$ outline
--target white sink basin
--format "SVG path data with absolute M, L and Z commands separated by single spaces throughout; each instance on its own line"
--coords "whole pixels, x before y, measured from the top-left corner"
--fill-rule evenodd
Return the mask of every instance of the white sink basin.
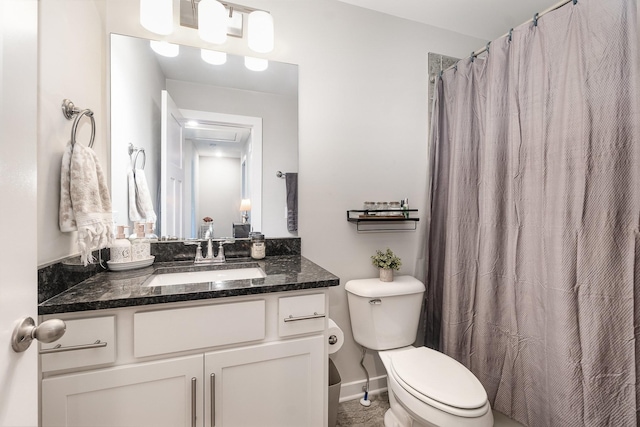
M 262 269 L 257 267 L 245 268 L 184 272 L 175 273 L 156 274 L 145 286 L 163 286 L 196 283 L 214 282 L 234 280 L 261 278 L 267 277 Z

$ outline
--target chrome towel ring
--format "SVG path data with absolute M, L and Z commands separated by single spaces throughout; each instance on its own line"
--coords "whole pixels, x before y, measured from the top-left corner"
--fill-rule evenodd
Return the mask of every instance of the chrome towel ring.
M 76 142 L 76 135 L 79 122 L 82 116 L 86 116 L 90 118 L 91 122 L 91 135 L 88 147 L 92 148 L 95 138 L 95 124 L 94 113 L 89 109 L 80 110 L 75 106 L 73 102 L 68 99 L 64 99 L 62 104 L 62 108 L 63 114 L 69 121 L 75 117 L 74 122 L 72 126 L 71 137 L 71 143 L 73 147 Z
M 130 157 L 132 156 L 135 151 L 135 156 L 132 160 L 132 169 L 136 169 L 138 157 L 139 154 L 142 153 L 142 165 L 141 169 L 144 169 L 146 164 L 146 153 L 144 148 L 140 148 L 136 147 L 131 143 L 129 143 L 128 146 L 128 152 Z

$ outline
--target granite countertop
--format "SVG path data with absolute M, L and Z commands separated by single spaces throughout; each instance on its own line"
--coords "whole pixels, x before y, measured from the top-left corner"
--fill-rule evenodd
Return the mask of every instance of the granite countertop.
M 136 270 L 115 272 L 111 271 L 98 274 L 41 303 L 38 307 L 39 315 L 106 309 L 217 298 L 338 286 L 339 278 L 304 257 L 297 255 L 267 257 L 261 260 L 242 259 L 238 260 L 228 259 L 225 264 L 203 265 L 195 265 L 189 261 L 155 263 L 151 266 Z M 267 275 L 263 278 L 149 287 L 144 284 L 154 274 L 219 269 L 243 268 L 260 266 Z

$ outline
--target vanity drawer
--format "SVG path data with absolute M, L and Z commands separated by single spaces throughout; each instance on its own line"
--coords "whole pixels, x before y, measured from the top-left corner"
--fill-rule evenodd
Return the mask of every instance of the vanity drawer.
M 307 295 L 288 297 L 280 297 L 278 303 L 278 331 L 280 337 L 309 333 L 314 332 L 323 331 L 325 327 L 325 318 L 326 314 L 325 305 L 325 294 L 312 294 Z
M 41 364 L 43 372 L 82 367 L 112 363 L 115 362 L 116 351 L 115 346 L 115 315 L 93 318 L 66 320 L 66 332 L 60 339 L 52 343 L 40 344 Z
M 187 308 L 140 312 L 134 314 L 134 357 L 142 357 L 205 348 L 247 342 L 265 339 L 265 300 L 223 304 Z

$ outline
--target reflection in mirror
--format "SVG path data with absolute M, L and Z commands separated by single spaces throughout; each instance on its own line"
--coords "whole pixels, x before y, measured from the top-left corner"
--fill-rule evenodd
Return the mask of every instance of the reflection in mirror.
M 228 54 L 226 64 L 216 65 L 203 61 L 200 48 L 180 46 L 178 56 L 166 57 L 157 54 L 150 47 L 149 40 L 111 34 L 111 174 L 114 217 L 118 224 L 132 225 L 131 206 L 135 206 L 134 186 L 129 190 L 127 175 L 132 168 L 135 155 L 129 156 L 129 144 L 145 150 L 146 158 L 144 173 L 157 216 L 156 235 L 181 238 L 228 237 L 247 230 L 260 231 L 272 237 L 291 237 L 286 226 L 286 198 L 284 182 L 276 177 L 276 170 L 298 171 L 297 153 L 298 125 L 297 66 L 270 61 L 268 69 L 262 72 L 251 71 L 245 68 L 243 58 Z M 249 211 L 240 210 L 242 199 L 249 199 L 251 207 Z M 242 226 L 244 214 L 249 226 Z M 135 169 L 142 168 L 139 161 Z

